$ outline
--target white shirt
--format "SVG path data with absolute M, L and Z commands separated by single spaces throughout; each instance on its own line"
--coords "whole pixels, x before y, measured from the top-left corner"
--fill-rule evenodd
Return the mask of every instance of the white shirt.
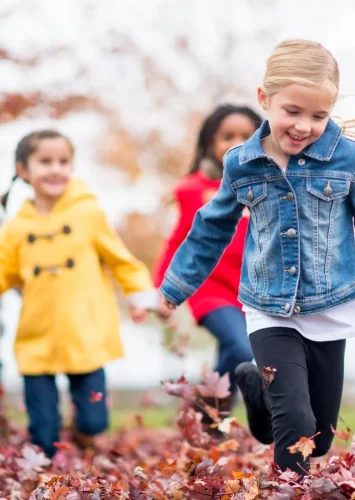
M 303 336 L 308 339 L 315 341 L 329 341 L 338 340 L 355 337 L 355 300 L 333 308 L 321 313 L 307 316 L 295 316 L 284 318 L 269 315 L 245 305 L 243 305 L 243 310 L 246 315 L 247 331 L 249 335 L 254 332 L 261 329 L 273 327 L 279 327 L 294 328 Z

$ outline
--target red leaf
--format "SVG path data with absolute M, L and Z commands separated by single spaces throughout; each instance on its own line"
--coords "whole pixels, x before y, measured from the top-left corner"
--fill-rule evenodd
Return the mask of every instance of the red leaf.
M 60 450 L 64 450 L 68 451 L 73 449 L 72 445 L 70 443 L 60 442 L 54 442 L 53 444 L 56 448 Z
M 176 382 L 170 381 L 165 381 L 161 383 L 165 391 L 170 395 L 184 398 L 189 400 L 195 398 L 196 391 L 194 387 L 186 380 L 184 376 L 181 376 Z
M 277 370 L 276 368 L 272 367 L 264 367 L 262 373 L 263 376 L 266 382 L 267 387 L 268 386 L 272 383 L 275 378 Z
M 101 401 L 102 401 L 103 397 L 103 393 L 101 392 L 99 392 L 91 391 L 91 394 L 89 400 L 90 403 L 97 403 Z
M 212 397 L 218 399 L 224 399 L 230 395 L 229 389 L 230 385 L 229 373 L 227 373 L 221 377 L 218 372 L 212 372 L 210 371 L 205 374 L 203 378 L 203 385 L 198 385 L 197 388 L 200 393 L 203 397 Z

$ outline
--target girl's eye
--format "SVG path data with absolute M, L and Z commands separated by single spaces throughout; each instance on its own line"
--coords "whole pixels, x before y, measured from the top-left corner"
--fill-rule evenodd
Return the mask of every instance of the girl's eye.
M 322 120 L 326 118 L 325 116 L 315 116 L 313 117 L 317 120 Z
M 291 115 L 295 115 L 298 114 L 298 111 L 296 111 L 286 110 L 287 113 Z
M 67 165 L 69 163 L 69 159 L 67 158 L 63 158 L 65 159 L 61 159 L 60 163 L 62 164 L 60 165 Z
M 41 163 L 47 165 L 51 163 L 51 160 L 48 158 L 42 158 L 40 161 Z

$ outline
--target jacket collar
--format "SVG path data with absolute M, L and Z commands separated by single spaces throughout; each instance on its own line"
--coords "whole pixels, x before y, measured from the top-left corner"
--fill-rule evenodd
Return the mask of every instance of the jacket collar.
M 302 154 L 320 161 L 328 161 L 330 160 L 342 134 L 341 128 L 330 118 L 324 132 L 318 139 L 304 150 Z M 270 129 L 268 121 L 264 120 L 260 127 L 249 140 L 244 143 L 241 147 L 239 159 L 240 164 L 243 164 L 259 158 L 267 158 L 267 156 L 262 148 L 261 141 L 270 134 Z

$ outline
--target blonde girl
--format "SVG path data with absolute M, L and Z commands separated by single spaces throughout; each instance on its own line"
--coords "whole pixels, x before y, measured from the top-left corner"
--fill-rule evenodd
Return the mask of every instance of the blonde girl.
M 218 194 L 197 213 L 191 232 L 176 254 L 165 276 L 161 291 L 170 307 L 174 308 L 193 294 L 213 269 L 233 235 L 236 222 L 240 220 L 244 206 L 249 208 L 250 220 L 246 241 L 239 297 L 244 306 L 248 332 L 257 366 L 245 362 L 236 370 L 236 379 L 245 401 L 251 432 L 263 443 L 275 442 L 275 460 L 282 470 L 289 468 L 304 475 L 309 468 L 309 459 L 304 460 L 300 453 L 291 454 L 289 448 L 303 436 L 310 437 L 316 435 L 314 457 L 322 456 L 329 450 L 333 438 L 332 427 L 336 428 L 343 386 L 345 338 L 354 337 L 355 255 L 353 218 L 355 214 L 355 143 L 344 136 L 345 126 L 341 128 L 330 116 L 338 95 L 339 83 L 338 65 L 332 54 L 319 43 L 305 40 L 290 40 L 279 44 L 268 61 L 264 81 L 258 92 L 259 103 L 268 116 L 253 136 L 242 145 L 230 149 L 224 158 L 224 175 Z M 265 367 L 272 367 L 275 378 L 264 382 Z

